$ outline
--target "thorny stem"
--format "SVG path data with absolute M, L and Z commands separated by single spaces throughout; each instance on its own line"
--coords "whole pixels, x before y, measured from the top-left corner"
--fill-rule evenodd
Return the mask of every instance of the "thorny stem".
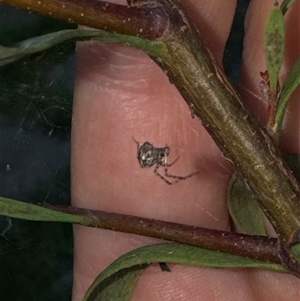
M 300 188 L 298 183 L 282 158 L 280 153 L 267 133 L 245 109 L 236 93 L 228 82 L 220 69 L 216 64 L 194 26 L 189 20 L 185 11 L 177 0 L 158 0 L 154 2 L 136 4 L 135 8 L 122 7 L 98 1 L 64 0 L 31 1 L 27 0 L 0 0 L 0 2 L 65 19 L 97 28 L 144 37 L 153 40 L 158 40 L 164 43 L 166 51 L 152 58 L 166 73 L 170 79 L 176 86 L 188 104 L 193 106 L 194 114 L 201 119 L 204 126 L 214 139 L 218 146 L 231 161 L 244 180 L 258 195 L 260 205 L 276 231 L 280 239 L 288 248 L 295 244 L 299 243 L 300 223 Z M 150 14 L 149 22 L 142 20 L 144 9 Z M 159 26 L 153 23 L 157 19 Z M 293 272 L 293 267 L 289 266 L 289 270 Z M 64 5 L 68 5 L 68 9 L 64 9 Z

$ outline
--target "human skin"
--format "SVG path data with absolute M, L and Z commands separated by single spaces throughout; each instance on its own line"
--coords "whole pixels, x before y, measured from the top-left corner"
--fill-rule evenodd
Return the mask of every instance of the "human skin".
M 72 137 L 72 201 L 75 206 L 145 217 L 216 229 L 230 230 L 228 212 L 226 204 L 226 189 L 233 170 L 229 162 L 225 159 L 197 118 L 192 119 L 190 110 L 177 91 L 165 75 L 146 54 L 137 50 L 117 45 L 109 45 L 97 42 L 82 42 L 77 44 L 77 59 Z M 199 301 L 204 300 L 279 301 L 283 300 L 298 301 L 300 294 L 300 280 L 293 276 L 259 270 L 241 269 L 216 270 L 169 264 L 171 273 L 164 272 L 155 264 L 146 269 L 140 277 L 132 297 L 133 301 L 180 300 Z M 74 278 L 73 301 L 81 300 L 85 292 L 96 276 L 120 255 L 141 246 L 161 242 L 155 239 L 105 230 L 74 226 Z M 246 106 L 264 123 L 265 104 L 261 99 L 259 88 L 260 77 L 259 72 L 266 69 L 262 45 L 262 33 L 265 19 L 273 4 L 273 0 L 253 0 L 247 17 L 244 58 L 239 89 Z M 228 36 L 235 8 L 236 1 L 186 0 L 186 4 L 210 49 L 220 65 L 225 43 Z M 198 169 L 199 174 L 173 185 L 168 185 L 153 173 L 153 169 L 141 169 L 136 158 L 138 148 L 132 137 L 141 142 L 148 141 L 159 147 L 168 145 L 171 149 L 170 162 L 180 155 L 179 161 L 169 169 L 174 174 L 183 176 Z M 300 152 L 299 139 L 299 104 L 300 90 L 298 89 L 290 103 L 281 142 L 282 149 L 286 152 Z M 298 1 L 287 15 L 287 55 L 282 74 L 283 79 L 300 52 L 300 35 L 299 16 L 300 6 Z

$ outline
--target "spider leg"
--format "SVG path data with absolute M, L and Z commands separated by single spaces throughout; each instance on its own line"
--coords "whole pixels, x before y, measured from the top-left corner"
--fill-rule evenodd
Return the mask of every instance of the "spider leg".
M 168 169 L 169 166 L 168 165 L 164 167 L 164 171 L 165 177 L 177 179 L 178 180 L 172 183 L 174 183 L 178 182 L 178 181 L 187 179 L 199 173 L 197 170 L 197 172 L 193 172 L 185 176 L 179 176 L 171 174 L 169 174 Z
M 154 173 L 158 176 L 165 182 L 169 185 L 175 184 L 176 183 L 182 180 L 188 179 L 189 178 L 199 173 L 198 171 L 196 172 L 191 173 L 185 176 L 179 176 L 171 174 L 168 173 L 168 169 L 169 165 L 163 165 L 164 167 L 164 176 L 159 173 L 158 170 L 161 165 L 159 165 L 157 164 L 154 170 Z M 176 180 L 172 181 L 171 181 L 166 178 L 171 178 Z M 173 161 L 172 165 L 174 163 Z M 178 160 L 177 158 L 176 161 Z
M 178 180 L 174 182 L 172 182 L 168 180 L 162 175 L 158 172 L 158 170 L 160 166 L 160 165 L 157 164 L 154 169 L 154 173 L 158 176 L 165 182 L 169 185 L 171 185 L 179 181 L 180 180 Z
M 137 154 L 139 152 L 140 144 L 133 136 L 132 138 L 135 142 L 137 145 Z

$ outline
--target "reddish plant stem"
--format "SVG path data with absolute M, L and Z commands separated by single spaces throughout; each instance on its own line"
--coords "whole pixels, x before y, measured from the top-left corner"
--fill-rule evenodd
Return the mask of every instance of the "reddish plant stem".
M 66 213 L 85 217 L 84 226 L 95 227 L 121 232 L 134 234 L 162 239 L 179 243 L 182 243 L 203 248 L 241 256 L 260 261 L 273 263 L 281 265 L 296 277 L 300 278 L 300 263 L 293 258 L 287 248 L 280 240 L 275 238 L 255 235 L 249 235 L 232 232 L 210 229 L 199 227 L 158 220 L 101 211 L 62 206 L 55 206 L 43 204 L 45 207 Z
M 167 14 L 162 5 L 158 3 L 151 3 L 151 5 L 146 4 L 141 7 L 131 7 L 109 3 L 104 1 L 86 0 L 36 0 L 0 0 L 0 3 L 6 4 L 29 11 L 38 13 L 64 20 L 74 23 L 108 31 L 139 36 L 141 35 L 145 38 L 152 40 L 159 37 L 164 31 L 168 25 L 169 20 Z
M 95 227 L 116 231 L 129 233 L 157 238 L 196 246 L 242 256 L 262 261 L 266 261 L 278 264 L 282 263 L 278 256 L 278 240 L 274 238 L 255 235 L 248 235 L 231 232 L 209 229 L 170 222 L 127 215 L 72 207 L 58 206 L 52 206 L 47 204 L 43 204 L 44 207 L 70 214 L 80 215 L 86 217 L 84 226 Z

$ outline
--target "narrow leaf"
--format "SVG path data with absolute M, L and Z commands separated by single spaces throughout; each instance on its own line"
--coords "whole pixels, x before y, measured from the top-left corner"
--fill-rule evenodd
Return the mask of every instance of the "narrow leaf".
M 284 52 L 285 44 L 285 26 L 283 16 L 281 11 L 277 4 L 275 5 L 270 14 L 267 20 L 264 32 L 264 45 L 267 67 L 269 73 L 270 85 L 270 90 L 277 91 L 277 85 L 279 73 L 282 64 Z
M 257 198 L 252 191 L 246 187 L 244 183 L 239 176 L 235 173 L 232 178 L 229 185 L 227 198 L 228 200 L 228 208 L 231 216 L 234 222 L 240 230 L 247 234 L 258 235 L 267 235 L 264 219 L 264 215 L 258 203 Z
M 94 289 L 88 297 L 88 301 L 126 301 L 130 300 L 137 281 L 140 275 L 144 268 L 148 266 L 146 263 L 145 265 L 135 266 L 121 270 L 106 279 L 100 283 L 98 287 Z
M 296 260 L 300 262 L 300 243 L 296 243 L 296 244 L 292 246 L 291 251 L 292 254 Z
M 63 30 L 28 39 L 17 44 L 12 47 L 7 47 L 0 44 L 0 66 L 11 63 L 24 57 L 50 48 L 58 44 L 72 39 L 81 40 L 89 40 L 93 39 L 110 42 L 114 42 L 142 49 L 146 52 L 157 55 L 162 49 L 162 43 L 158 42 L 154 42 L 137 37 L 125 35 L 98 30 L 91 30 L 71 29 L 69 30 Z
M 276 116 L 276 122 L 278 126 L 279 133 L 282 127 L 284 117 L 286 110 L 287 105 L 290 98 L 293 93 L 300 84 L 300 57 L 299 57 L 293 66 L 284 83 L 282 87 L 282 90 L 279 99 L 278 104 L 278 108 Z
M 26 56 L 39 52 L 43 51 L 52 47 L 58 44 L 74 38 L 82 38 L 88 34 L 88 32 L 85 33 L 84 30 L 79 30 L 73 29 L 75 30 L 63 30 L 56 32 L 43 35 L 28 39 L 17 44 L 12 47 L 7 47 L 0 45 L 0 66 L 16 61 Z M 92 34 L 90 30 L 90 34 Z
M 75 223 L 86 224 L 84 216 L 70 214 L 46 208 L 36 205 L 24 202 L 2 197 L 0 195 L 0 215 L 27 220 L 37 221 L 60 222 Z
M 287 272 L 279 265 L 265 262 L 261 262 L 235 255 L 204 249 L 182 244 L 168 243 L 164 243 L 141 247 L 123 255 L 116 260 L 103 271 L 99 274 L 86 293 L 83 301 L 91 301 L 100 300 L 96 298 L 102 291 L 105 287 L 106 281 L 112 282 L 110 277 L 123 277 L 118 275 L 121 271 L 126 276 L 126 270 L 132 267 L 145 268 L 145 265 L 156 262 L 168 262 L 201 267 L 226 268 L 261 268 L 281 272 Z M 101 297 L 101 301 L 111 300 L 113 299 L 102 299 Z M 132 281 L 136 281 L 135 277 Z
M 284 15 L 296 0 L 284 0 L 281 5 L 280 7 L 283 15 Z

